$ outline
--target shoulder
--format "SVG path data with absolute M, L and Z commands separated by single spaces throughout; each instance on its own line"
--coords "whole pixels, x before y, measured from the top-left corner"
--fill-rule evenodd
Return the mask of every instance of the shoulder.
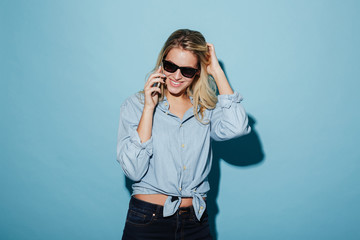
M 144 97 L 143 93 L 139 92 L 138 92 L 134 94 L 125 99 L 125 100 L 121 105 L 121 109 L 123 110 L 128 109 L 132 109 L 136 111 L 142 111 L 142 110 L 144 106 Z

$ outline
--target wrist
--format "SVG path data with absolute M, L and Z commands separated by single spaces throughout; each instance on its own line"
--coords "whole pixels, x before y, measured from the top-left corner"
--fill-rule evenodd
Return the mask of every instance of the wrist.
M 143 113 L 153 113 L 155 108 L 155 106 L 149 106 L 145 105 L 143 109 Z
M 215 80 L 216 81 L 220 79 L 220 80 L 224 78 L 225 76 L 225 75 L 224 71 L 220 68 L 217 69 L 211 73 L 212 76 Z

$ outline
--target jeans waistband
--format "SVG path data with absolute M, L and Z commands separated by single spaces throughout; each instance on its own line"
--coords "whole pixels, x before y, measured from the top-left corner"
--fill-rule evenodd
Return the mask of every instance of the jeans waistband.
M 133 196 L 132 195 L 130 202 L 130 207 L 132 206 L 136 208 L 139 208 L 153 212 L 156 212 L 162 215 L 163 211 L 163 206 L 155 204 L 138 199 Z M 194 214 L 194 210 L 193 206 L 189 206 L 191 207 L 181 207 L 176 211 L 180 214 L 184 214 L 188 213 L 190 214 Z

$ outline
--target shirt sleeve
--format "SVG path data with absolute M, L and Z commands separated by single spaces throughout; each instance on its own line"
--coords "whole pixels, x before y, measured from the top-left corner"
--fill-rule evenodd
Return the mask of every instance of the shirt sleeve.
M 152 137 L 146 142 L 142 143 L 138 134 L 137 129 L 139 122 L 139 117 L 136 113 L 136 109 L 130 101 L 127 101 L 122 104 L 120 111 L 120 118 L 118 131 L 117 144 L 117 160 L 121 165 L 124 172 L 127 177 L 134 181 L 140 181 L 143 176 L 144 176 L 148 169 L 150 157 L 152 156 Z
M 211 138 L 217 141 L 223 141 L 242 136 L 243 135 L 247 134 L 252 130 L 248 124 L 248 118 L 244 108 L 241 104 L 243 98 L 237 91 L 233 94 L 229 95 L 218 95 L 218 102 L 215 108 L 211 117 Z

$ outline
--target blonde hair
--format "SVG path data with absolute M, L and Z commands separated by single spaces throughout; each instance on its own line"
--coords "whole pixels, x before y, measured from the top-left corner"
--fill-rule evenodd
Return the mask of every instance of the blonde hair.
M 217 91 L 215 80 L 207 73 L 207 66 L 210 62 L 210 54 L 208 50 L 207 43 L 204 37 L 200 32 L 187 29 L 179 29 L 171 34 L 160 51 L 156 64 L 153 71 L 156 71 L 162 63 L 162 61 L 170 51 L 172 48 L 180 48 L 192 52 L 198 59 L 198 63 L 200 74 L 195 75 L 195 77 L 191 85 L 187 89 L 187 95 L 193 97 L 194 113 L 196 119 L 203 123 L 209 123 L 203 121 L 205 109 L 211 109 L 215 108 L 217 102 L 216 89 Z M 161 84 L 161 94 L 159 97 L 159 101 L 164 100 L 165 88 L 163 84 Z M 198 113 L 198 107 L 200 110 Z

